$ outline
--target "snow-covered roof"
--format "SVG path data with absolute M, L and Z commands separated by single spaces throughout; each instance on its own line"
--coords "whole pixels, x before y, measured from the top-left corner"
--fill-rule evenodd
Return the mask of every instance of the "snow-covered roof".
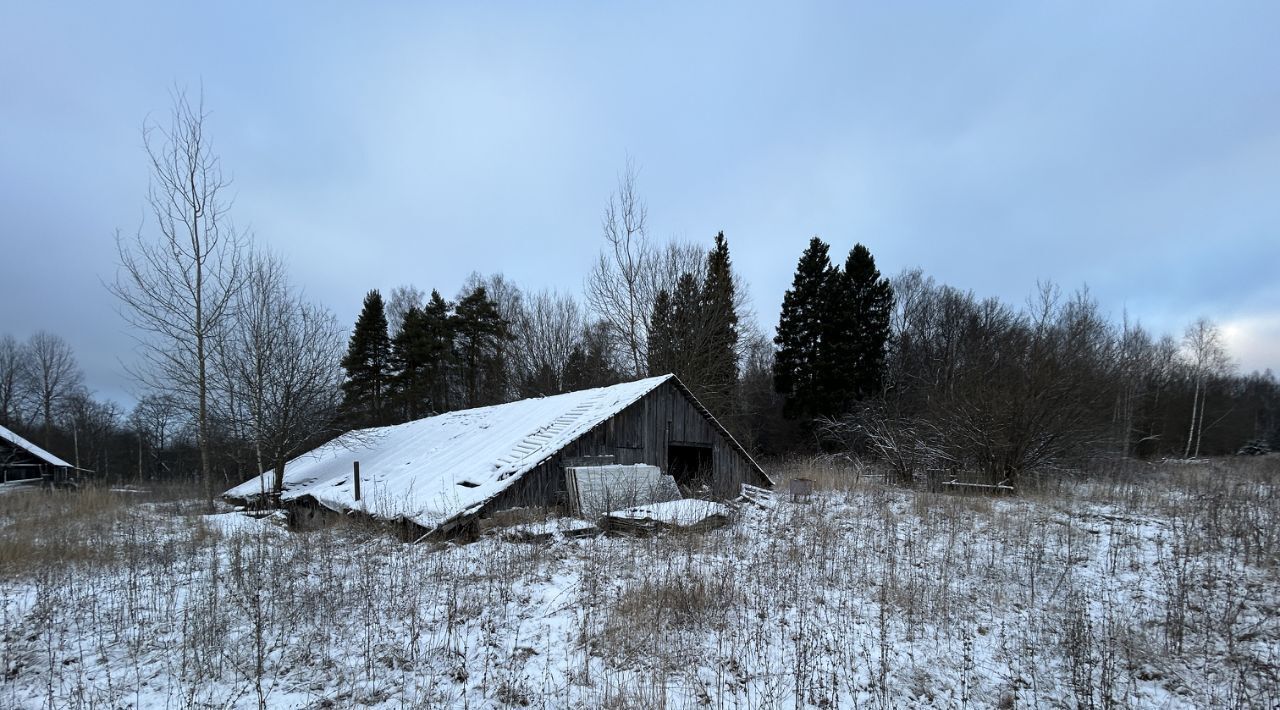
M 430 530 L 452 520 L 479 512 L 483 505 L 515 483 L 523 475 L 602 422 L 615 415 L 674 376 L 666 375 L 623 384 L 448 413 L 393 426 L 358 430 L 287 463 L 282 500 L 294 500 L 307 496 L 334 510 L 360 510 L 382 519 L 406 519 Z M 269 490 L 272 472 L 267 472 L 225 492 L 227 497 L 249 499 Z M 362 500 L 354 499 L 353 464 L 360 461 Z
M 23 449 L 52 466 L 59 467 L 74 468 L 74 466 L 39 447 L 5 427 L 0 425 L 0 439 L 7 441 L 19 448 Z

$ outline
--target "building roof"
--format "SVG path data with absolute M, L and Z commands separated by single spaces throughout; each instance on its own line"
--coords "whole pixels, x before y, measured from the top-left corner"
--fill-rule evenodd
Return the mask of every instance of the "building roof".
M 48 464 L 55 467 L 75 468 L 74 466 L 39 447 L 5 427 L 0 425 L 0 439 L 8 442 L 20 449 L 24 450 Z
M 668 375 L 613 386 L 448 413 L 397 425 L 355 431 L 287 463 L 282 500 L 296 500 L 307 496 L 334 510 L 360 510 L 382 519 L 405 519 L 429 529 L 475 513 L 528 472 L 598 424 L 615 415 L 673 377 Z M 269 471 L 225 492 L 227 497 L 250 499 L 269 489 L 273 473 Z M 362 500 L 355 501 L 352 464 L 360 461 Z
M 287 462 L 282 500 L 289 501 L 308 497 L 335 511 L 359 510 L 381 519 L 410 521 L 429 530 L 479 512 L 483 506 L 573 441 L 670 380 L 696 403 L 687 389 L 671 374 L 617 385 L 442 414 L 402 424 L 355 431 Z M 252 499 L 270 489 L 273 472 L 268 471 L 225 492 L 229 498 Z M 354 500 L 353 462 L 361 465 L 361 501 Z M 718 422 L 712 422 L 749 461 L 750 457 Z

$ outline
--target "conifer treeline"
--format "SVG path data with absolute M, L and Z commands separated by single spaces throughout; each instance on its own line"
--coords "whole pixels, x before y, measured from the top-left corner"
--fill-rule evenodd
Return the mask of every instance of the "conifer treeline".
M 893 296 L 889 280 L 882 278 L 868 249 L 859 243 L 850 252 L 842 269 L 832 265 L 827 244 L 815 236 L 800 259 L 791 288 L 785 293 L 775 342 L 778 347 L 773 370 L 775 390 L 785 398 L 784 413 L 788 418 L 809 420 L 846 414 L 856 402 L 881 394 Z
M 731 417 L 735 410 L 734 403 L 739 374 L 739 333 L 740 319 L 736 310 L 736 293 L 728 245 L 724 232 L 719 232 L 707 257 L 703 272 L 699 274 L 686 271 L 679 276 L 673 293 L 661 288 L 654 300 L 647 340 L 648 371 L 651 376 L 671 373 L 679 377 L 712 412 L 722 417 Z
M 573 294 L 522 291 L 500 276 L 472 277 L 454 300 L 396 290 L 387 302 L 377 290 L 368 293 L 343 358 L 343 428 L 389 424 L 458 409 L 607 385 L 649 374 L 676 373 L 744 444 L 761 455 L 820 450 L 854 453 L 886 462 L 905 480 L 931 471 L 977 475 L 993 483 L 1056 466 L 1083 466 L 1096 456 L 1191 457 L 1280 448 L 1280 386 L 1271 372 L 1236 374 L 1214 324 L 1197 320 L 1181 339 L 1108 319 L 1085 291 L 1067 296 L 1047 285 L 1022 309 L 938 283 L 914 269 L 886 280 L 866 247 L 855 244 L 840 266 L 831 262 L 829 245 L 814 237 L 799 259 L 772 343 L 749 318 L 724 234 L 693 259 L 664 258 L 665 274 L 646 306 L 646 369 L 632 372 L 626 336 L 580 306 Z M 40 333 L 25 344 L 0 335 L 0 422 L 72 461 L 106 475 L 139 476 L 183 474 L 196 462 L 190 405 L 151 393 L 127 416 L 110 402 L 96 402 L 81 385 L 70 348 L 55 336 Z M 246 444 L 245 423 L 221 404 L 213 409 L 219 466 L 230 481 L 248 475 L 259 466 L 260 448 Z M 328 429 L 302 437 L 318 441 Z
M 433 291 L 430 298 L 399 303 L 400 323 L 388 324 L 381 295 L 371 291 L 353 331 L 347 356 L 346 411 L 352 426 L 395 423 L 447 411 L 606 385 L 647 375 L 674 373 L 749 447 L 762 454 L 820 450 L 851 452 L 884 460 L 905 480 L 933 471 L 978 473 L 994 484 L 1049 465 L 1074 465 L 1099 455 L 1193 455 L 1231 453 L 1248 441 L 1280 446 L 1280 387 L 1269 372 L 1239 378 L 1230 371 L 1210 326 L 1201 325 L 1200 350 L 1167 336 L 1158 340 L 1139 327 L 1109 322 L 1086 292 L 1064 299 L 1053 286 L 1042 290 L 1034 308 L 1017 309 L 936 283 L 917 271 L 905 271 L 892 281 L 882 276 L 869 249 L 856 243 L 840 265 L 832 262 L 829 244 L 814 236 L 800 257 L 771 343 L 743 313 L 746 306 L 723 232 L 702 255 L 681 244 L 644 252 L 648 271 L 614 270 L 615 276 L 641 275 L 613 297 L 641 315 L 609 320 L 585 314 L 572 295 L 522 292 L 500 276 L 473 279 L 453 303 Z M 645 348 L 641 371 L 631 368 L 634 333 L 623 328 L 641 328 Z
M 386 425 L 454 410 L 619 383 L 634 376 L 626 367 L 622 338 L 603 321 L 586 316 L 572 296 L 547 292 L 524 293 L 497 274 L 486 281 L 474 275 L 455 302 L 446 301 L 436 290 L 425 300 L 413 286 L 396 289 L 392 308 L 375 289 L 367 294 L 342 363 L 348 375 L 343 387 L 345 416 L 352 427 Z M 752 342 L 741 334 L 740 298 L 726 237 L 720 232 L 702 259 L 677 275 L 672 289 L 658 288 L 652 304 L 642 304 L 648 322 L 646 375 L 677 374 L 716 415 L 731 423 L 747 416 L 745 403 L 760 399 L 744 395 L 742 385 L 754 370 L 741 363 Z M 388 323 L 388 311 L 403 312 L 399 323 Z
M 616 383 L 621 379 L 613 365 L 597 328 L 583 321 L 559 361 L 552 357 L 537 357 L 536 347 L 521 353 L 512 352 L 517 343 L 526 344 L 533 327 L 550 327 L 544 322 L 534 323 L 533 308 L 546 305 L 539 297 L 526 300 L 517 290 L 508 294 L 510 315 L 504 315 L 502 306 L 482 282 L 466 286 L 456 301 L 446 301 L 435 289 L 424 303 L 408 303 L 392 337 L 387 318 L 387 305 L 377 289 L 367 293 L 342 363 L 348 377 L 343 385 L 345 417 L 352 427 L 389 425 L 450 411 L 500 403 L 530 396 L 541 396 Z

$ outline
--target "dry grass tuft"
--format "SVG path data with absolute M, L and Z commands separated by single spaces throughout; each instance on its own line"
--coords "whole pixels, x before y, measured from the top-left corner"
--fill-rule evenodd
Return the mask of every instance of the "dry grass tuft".
M 100 488 L 86 488 L 72 491 L 52 490 L 36 490 L 11 493 L 0 497 L 0 576 L 22 575 L 50 565 L 72 565 L 88 563 L 108 563 L 117 558 L 118 550 L 112 535 L 114 527 L 127 516 L 126 503 L 123 497 Z

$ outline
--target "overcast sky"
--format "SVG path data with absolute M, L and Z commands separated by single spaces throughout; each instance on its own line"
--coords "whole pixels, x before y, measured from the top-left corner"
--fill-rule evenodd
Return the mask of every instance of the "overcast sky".
M 1280 2 L 1162 3 L 782 3 L 775 7 L 681 3 L 620 10 L 611 3 L 455 3 L 442 9 L 419 3 L 154 3 L 4 3 L 0 12 L 0 330 L 21 338 L 44 328 L 68 339 L 98 395 L 130 401 L 132 387 L 120 364 L 131 359 L 131 340 L 102 283 L 115 278 L 114 232 L 144 229 L 147 168 L 139 129 L 148 116 L 167 120 L 174 84 L 204 93 L 214 147 L 235 183 L 234 219 L 291 262 L 293 279 L 350 325 L 366 290 L 408 283 L 454 296 L 469 271 L 502 272 L 527 289 L 551 286 L 577 292 L 601 243 L 600 214 L 628 153 L 639 164 L 652 235 L 707 243 L 723 229 L 763 325 L 771 332 L 798 256 L 811 236 L 821 235 L 840 259 L 856 241 L 867 244 L 888 276 L 916 265 L 942 282 L 1021 304 L 1039 279 L 1090 288 L 1109 314 L 1175 334 L 1201 314 L 1223 324 L 1241 369 L 1280 368 Z

